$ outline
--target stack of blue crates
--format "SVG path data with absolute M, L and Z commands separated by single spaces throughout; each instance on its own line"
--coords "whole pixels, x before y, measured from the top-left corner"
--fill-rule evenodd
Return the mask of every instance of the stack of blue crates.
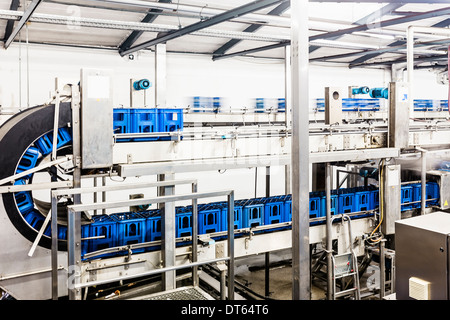
M 380 111 L 380 99 L 370 99 L 348 98 L 343 98 L 342 101 L 342 111 Z M 316 99 L 316 108 L 318 112 L 323 112 L 325 108 L 325 99 L 321 98 Z
M 162 223 L 160 210 L 156 209 L 135 213 L 121 213 L 110 215 L 94 216 L 94 222 L 87 226 L 82 226 L 83 238 L 105 236 L 104 238 L 87 240 L 83 244 L 82 253 L 90 252 L 112 247 L 160 240 Z M 234 205 L 234 225 L 235 229 L 249 228 L 292 221 L 292 194 L 249 199 L 235 200 Z M 379 207 L 379 191 L 376 186 L 340 189 L 331 191 L 330 206 L 332 215 L 344 213 L 360 213 L 352 216 L 354 220 L 374 213 L 365 213 Z M 228 230 L 228 203 L 223 201 L 198 205 L 198 234 L 214 233 Z M 192 235 L 192 205 L 176 207 L 175 234 L 177 238 L 184 237 Z M 416 183 L 402 185 L 401 190 L 402 211 L 420 207 L 420 203 L 412 203 L 421 199 L 421 183 Z M 319 192 L 311 192 L 309 200 L 310 218 L 326 217 L 326 198 L 324 190 Z M 25 199 L 17 199 L 18 203 L 26 208 L 24 218 L 34 227 L 39 229 L 44 219 L 35 209 L 26 204 L 30 202 Z M 439 198 L 439 185 L 435 182 L 427 182 L 427 206 L 438 204 Z M 159 246 L 153 246 L 149 248 L 133 250 L 139 252 L 146 250 L 155 250 Z M 323 221 L 310 221 L 311 225 L 323 223 Z M 58 230 L 62 238 L 66 237 L 63 230 Z M 50 235 L 50 229 L 47 227 L 46 234 Z M 267 232 L 282 229 L 278 227 Z M 112 253 L 103 256 L 116 255 Z
M 161 108 L 135 108 L 131 109 L 123 108 L 117 108 L 113 110 L 113 126 L 115 134 L 140 133 L 165 132 L 183 131 L 183 109 L 173 109 L 169 108 L 165 109 Z M 170 137 L 143 137 L 141 138 L 133 138 L 133 141 L 143 141 L 166 140 L 170 139 Z M 118 138 L 117 142 L 124 142 L 131 141 L 131 139 L 125 138 Z

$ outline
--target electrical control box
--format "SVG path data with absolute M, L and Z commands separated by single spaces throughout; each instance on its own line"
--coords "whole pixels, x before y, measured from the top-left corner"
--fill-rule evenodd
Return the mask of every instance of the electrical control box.
M 437 212 L 429 214 L 423 215 L 396 221 L 395 250 L 396 257 L 395 259 L 396 267 L 395 282 L 397 300 L 448 300 L 450 287 L 450 257 L 449 252 L 450 236 L 450 214 L 443 212 Z

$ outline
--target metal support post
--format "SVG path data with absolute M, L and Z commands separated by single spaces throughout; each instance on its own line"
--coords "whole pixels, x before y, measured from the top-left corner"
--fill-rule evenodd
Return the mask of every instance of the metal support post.
M 331 167 L 329 163 L 326 163 L 325 178 L 326 200 L 326 241 L 327 263 L 327 299 L 332 301 L 333 295 L 333 286 L 332 253 L 333 255 L 332 248 L 332 232 L 331 209 Z
M 385 295 L 385 277 L 386 273 L 385 266 L 385 239 L 382 239 L 380 242 L 380 289 L 380 299 L 383 299 Z
M 81 263 L 81 216 L 80 212 L 73 212 L 69 211 L 68 214 L 68 279 L 68 283 L 69 299 L 74 300 L 81 300 L 81 289 L 74 287 L 80 283 Z
M 166 202 L 162 211 L 162 254 L 163 264 L 165 268 L 167 268 L 175 266 L 175 248 L 176 244 L 175 241 L 176 237 L 175 232 L 175 202 Z M 163 273 L 163 289 L 167 290 L 176 289 L 176 275 L 175 271 L 170 271 Z M 174 195 L 174 186 L 164 187 L 164 196 Z M 165 174 L 165 180 L 174 180 L 174 174 Z M 193 232 L 196 227 L 194 220 L 193 222 Z
M 52 300 L 58 300 L 58 259 L 57 255 L 58 251 L 58 244 L 57 221 L 57 197 L 51 196 L 51 221 L 52 243 L 51 263 L 52 267 Z
M 160 43 L 155 46 L 155 104 L 157 107 L 164 108 L 166 107 L 166 43 Z
M 192 199 L 192 208 L 193 212 L 192 221 L 192 261 L 193 263 L 197 262 L 198 254 L 198 203 L 197 199 Z M 199 285 L 198 268 L 197 266 L 194 266 L 192 271 L 193 285 L 195 287 Z M 197 183 L 193 183 L 192 186 L 192 191 L 193 193 L 197 193 Z
M 228 300 L 234 300 L 234 262 L 235 258 L 234 257 L 234 190 L 227 196 L 228 204 L 228 232 L 227 236 L 228 236 L 227 248 L 229 259 L 227 262 L 228 270 Z
M 265 252 L 265 295 L 267 298 L 270 294 L 270 252 Z M 266 166 L 266 197 L 270 197 L 270 166 Z
M 285 125 L 287 131 L 291 126 L 291 46 L 289 45 L 285 47 L 285 107 Z M 285 194 L 291 194 L 291 164 L 287 164 L 285 167 Z
M 309 55 L 308 0 L 291 1 L 291 48 L 292 96 L 292 150 L 291 154 L 292 160 L 292 256 L 293 283 L 292 294 L 293 300 L 309 300 L 311 296 L 311 276 L 309 234 L 309 120 L 304 114 L 308 114 L 309 98 Z
M 427 158 L 427 152 L 425 149 L 421 149 L 421 215 L 425 215 L 426 203 L 426 177 L 427 161 L 426 156 Z
M 73 274 L 80 271 L 81 255 L 81 220 L 80 213 L 69 213 L 68 220 L 68 243 L 75 246 L 68 246 L 69 288 L 69 299 L 81 299 L 81 291 L 72 287 L 71 278 L 74 282 L 79 281 L 79 277 Z M 72 134 L 73 138 L 72 141 L 74 169 L 73 174 L 73 188 L 81 188 L 81 144 L 80 111 L 81 105 L 80 88 L 76 85 L 72 85 Z M 81 204 L 81 194 L 73 194 L 73 201 L 75 205 Z
M 225 269 L 221 269 L 220 272 L 220 292 L 221 300 L 226 300 L 226 271 Z

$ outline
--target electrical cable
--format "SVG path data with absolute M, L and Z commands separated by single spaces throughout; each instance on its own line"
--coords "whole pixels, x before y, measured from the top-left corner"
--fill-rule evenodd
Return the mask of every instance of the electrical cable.
M 379 191 L 380 207 L 380 219 L 378 224 L 375 229 L 371 232 L 370 236 L 365 240 L 370 240 L 372 244 L 376 244 L 382 240 L 382 235 L 381 235 L 377 238 L 374 240 L 372 240 L 374 237 L 375 232 L 378 230 L 381 225 L 383 221 L 384 210 L 383 203 L 383 196 L 384 192 L 383 183 L 384 167 L 385 161 L 386 160 L 382 159 L 379 163 L 379 177 L 380 175 L 379 181 L 380 181 L 379 185 L 380 193 Z

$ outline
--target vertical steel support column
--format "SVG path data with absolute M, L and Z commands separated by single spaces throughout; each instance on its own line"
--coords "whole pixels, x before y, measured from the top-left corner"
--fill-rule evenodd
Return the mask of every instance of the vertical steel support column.
M 68 216 L 68 272 L 69 270 L 68 278 L 69 300 L 81 300 L 81 290 L 73 287 L 80 283 L 81 267 L 81 223 L 80 212 L 75 212 L 69 209 Z
M 164 108 L 166 107 L 166 44 L 162 43 L 155 46 L 155 104 L 157 107 Z
M 265 252 L 265 295 L 267 298 L 270 294 L 270 252 Z M 266 197 L 270 197 L 270 166 L 266 166 Z
M 51 249 L 52 247 L 51 255 L 52 277 L 52 300 L 58 300 L 58 243 L 57 220 L 57 201 L 58 203 L 57 197 L 51 195 L 51 230 L 52 242 Z
M 414 33 L 413 26 L 409 26 L 407 30 L 407 67 L 408 89 L 408 96 L 409 116 L 411 120 L 414 116 L 414 100 L 413 95 L 414 89 L 413 87 L 414 77 Z
M 175 245 L 176 245 L 175 241 L 176 237 L 175 230 L 175 202 L 168 202 L 164 204 L 164 208 L 162 214 L 162 256 L 164 267 L 170 267 L 175 266 Z M 163 274 L 163 290 L 170 290 L 176 288 L 176 271 L 168 271 Z M 164 195 L 167 196 L 175 194 L 173 185 L 168 187 L 164 187 Z M 166 174 L 164 180 L 174 180 L 174 173 Z
M 228 230 L 227 237 L 228 235 L 227 249 L 228 255 L 231 259 L 227 261 L 228 271 L 228 300 L 234 300 L 234 269 L 235 261 L 234 254 L 234 191 L 228 195 Z
M 385 295 L 385 269 L 386 271 L 385 264 L 385 241 L 383 238 L 380 242 L 380 299 L 383 299 Z
M 332 255 L 332 232 L 331 209 L 331 167 L 329 163 L 326 163 L 325 187 L 326 191 L 326 239 L 327 261 L 327 299 L 332 301 L 333 297 L 333 281 L 332 276 L 333 278 Z
M 422 149 L 421 152 L 421 190 L 421 215 L 425 215 L 426 203 L 426 173 L 427 169 L 426 150 Z
M 198 254 L 198 199 L 194 198 L 196 199 L 192 199 L 192 215 L 193 213 L 192 220 L 192 261 L 193 263 L 197 262 Z M 192 270 L 193 285 L 194 287 L 199 285 L 198 271 L 198 267 L 196 265 Z M 192 193 L 197 193 L 197 183 L 192 184 Z
M 290 45 L 285 46 L 285 125 L 287 131 L 291 126 L 291 49 Z M 291 194 L 291 165 L 289 164 L 285 166 L 285 194 Z
M 292 296 L 294 300 L 309 300 L 311 296 L 311 279 L 309 233 L 309 119 L 304 115 L 308 114 L 309 90 L 309 57 L 308 12 L 308 0 L 291 1 L 291 46 L 292 98 L 291 102 L 292 106 L 292 186 L 292 259 L 293 283 Z
M 81 299 L 81 290 L 73 289 L 72 285 L 80 282 L 81 255 L 81 220 L 80 213 L 69 212 L 68 213 L 68 244 L 69 290 L 69 299 Z M 80 88 L 76 85 L 72 85 L 72 136 L 73 160 L 75 168 L 73 172 L 73 188 L 81 188 L 81 146 L 80 113 Z M 74 204 L 81 204 L 81 197 L 80 193 L 72 196 Z

